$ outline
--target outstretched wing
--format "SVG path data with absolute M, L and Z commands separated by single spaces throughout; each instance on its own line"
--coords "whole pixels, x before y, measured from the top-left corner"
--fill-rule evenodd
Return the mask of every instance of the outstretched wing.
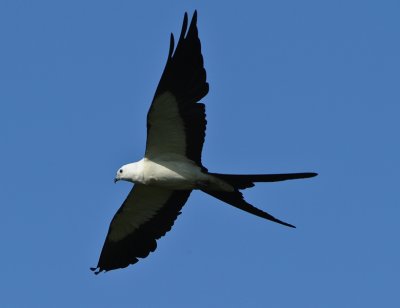
M 90 268 L 97 274 L 101 272 L 126 267 L 130 264 L 138 263 L 138 258 L 144 258 L 156 249 L 157 245 L 156 240 L 163 236 L 170 230 L 179 214 L 181 209 L 186 202 L 191 192 L 190 190 L 186 191 L 174 191 L 166 189 L 141 185 L 135 185 L 132 189 L 124 202 L 113 218 L 96 268 Z
M 174 37 L 171 33 L 170 49 L 167 62 L 147 116 L 147 140 L 145 156 L 150 159 L 165 154 L 174 154 L 187 157 L 201 166 L 201 154 L 205 136 L 206 122 L 204 104 L 198 103 L 208 92 L 209 88 L 206 78 L 206 72 L 203 65 L 203 60 L 196 22 L 197 22 L 197 12 L 195 11 L 188 30 L 188 17 L 186 12 L 185 14 L 182 29 L 176 49 L 174 51 Z

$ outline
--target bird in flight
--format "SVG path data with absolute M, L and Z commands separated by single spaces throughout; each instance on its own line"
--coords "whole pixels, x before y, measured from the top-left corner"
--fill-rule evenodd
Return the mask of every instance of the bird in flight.
M 193 190 L 199 190 L 232 206 L 265 219 L 290 227 L 295 227 L 257 208 L 245 201 L 240 190 L 253 187 L 255 182 L 272 182 L 313 177 L 318 174 L 310 173 L 239 175 L 211 173 L 202 164 L 201 157 L 206 127 L 205 105 L 199 102 L 209 91 L 203 60 L 197 26 L 197 12 L 195 11 L 188 28 L 188 16 L 185 12 L 181 33 L 175 49 L 174 37 L 171 33 L 169 52 L 167 62 L 147 115 L 147 140 L 144 158 L 137 162 L 126 164 L 119 168 L 114 181 L 124 180 L 135 184 L 120 208 L 112 219 L 100 256 L 97 267 L 91 269 L 95 274 L 120 268 L 124 268 L 131 264 L 138 262 L 138 258 L 144 258 L 156 249 L 158 239 L 166 234 L 170 229 Z

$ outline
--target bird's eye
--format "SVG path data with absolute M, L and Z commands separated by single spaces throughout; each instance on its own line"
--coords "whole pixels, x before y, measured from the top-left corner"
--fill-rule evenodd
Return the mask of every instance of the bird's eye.
M 119 173 L 123 173 L 123 170 L 121 169 L 120 168 Z

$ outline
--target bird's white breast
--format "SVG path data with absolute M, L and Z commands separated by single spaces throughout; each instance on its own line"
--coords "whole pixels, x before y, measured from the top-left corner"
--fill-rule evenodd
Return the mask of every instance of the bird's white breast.
M 220 179 L 214 176 L 202 171 L 201 167 L 197 166 L 193 161 L 179 155 L 173 154 L 168 154 L 152 159 L 144 158 L 137 162 L 126 165 L 129 173 L 127 180 L 135 183 L 174 190 L 206 189 L 220 191 L 233 191 L 234 189 L 231 185 Z
M 201 169 L 192 162 L 188 160 L 182 160 L 160 159 L 155 160 L 143 159 L 143 184 L 168 188 L 176 190 L 190 189 L 194 189 L 197 187 L 197 183 L 202 181 L 205 179 L 206 175 L 201 172 Z

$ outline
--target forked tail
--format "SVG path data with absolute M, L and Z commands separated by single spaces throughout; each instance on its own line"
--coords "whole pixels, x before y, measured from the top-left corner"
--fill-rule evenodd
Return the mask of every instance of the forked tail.
M 203 189 L 204 192 L 224 202 L 249 213 L 268 220 L 290 227 L 295 228 L 293 225 L 278 219 L 268 213 L 257 208 L 245 201 L 242 194 L 239 190 L 253 187 L 255 182 L 272 182 L 288 180 L 307 178 L 313 177 L 317 175 L 317 173 L 301 173 L 279 174 L 244 175 L 219 174 L 215 173 L 208 173 L 230 184 L 235 188 L 233 192 L 221 191 L 216 191 Z

